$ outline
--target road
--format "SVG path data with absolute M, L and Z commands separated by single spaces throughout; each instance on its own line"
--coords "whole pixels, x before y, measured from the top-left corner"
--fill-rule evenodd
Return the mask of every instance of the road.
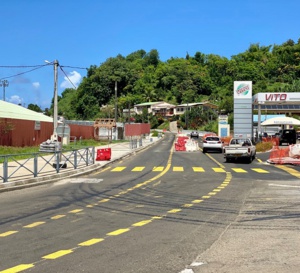
M 184 272 L 188 265 L 211 249 L 232 223 L 239 217 L 246 200 L 261 181 L 269 181 L 273 183 L 285 181 L 298 181 L 298 178 L 282 169 L 262 163 L 257 159 L 250 164 L 241 162 L 225 163 L 223 155 L 218 153 L 186 152 L 174 152 L 172 148 L 174 143 L 174 135 L 167 133 L 163 140 L 145 151 L 90 175 L 64 179 L 56 183 L 15 191 L 1 193 L 0 198 L 0 258 L 0 272 L 102 272 L 138 272 L 149 273 L 158 272 L 169 273 Z M 257 155 L 263 160 L 267 155 Z M 264 199 L 261 204 L 268 202 Z M 210 259 L 204 255 L 203 258 Z

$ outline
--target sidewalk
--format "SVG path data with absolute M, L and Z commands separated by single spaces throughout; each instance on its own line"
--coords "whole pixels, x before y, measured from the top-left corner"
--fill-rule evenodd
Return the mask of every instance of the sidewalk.
M 155 137 L 150 138 L 146 138 L 142 140 L 142 146 L 138 142 L 136 148 L 130 146 L 130 142 L 123 142 L 104 145 L 95 148 L 95 163 L 88 166 L 85 166 L 75 169 L 71 166 L 65 169 L 60 169 L 60 173 L 56 173 L 55 169 L 49 164 L 45 168 L 44 172 L 37 177 L 33 177 L 33 175 L 28 179 L 30 172 L 24 168 L 18 170 L 18 177 L 12 178 L 7 182 L 0 182 L 0 192 L 13 190 L 25 188 L 54 182 L 67 177 L 73 177 L 81 175 L 88 174 L 104 167 L 109 164 L 141 151 L 161 140 L 163 137 L 159 138 Z M 98 149 L 104 149 L 109 147 L 111 150 L 111 160 L 106 160 L 96 161 Z M 33 169 L 33 162 L 31 161 L 24 164 L 28 169 Z M 16 164 L 10 163 L 10 171 L 11 173 Z M 3 172 L 3 164 L 0 164 L 0 172 Z M 19 178 L 23 175 L 23 178 Z M 48 157 L 51 158 L 52 155 Z

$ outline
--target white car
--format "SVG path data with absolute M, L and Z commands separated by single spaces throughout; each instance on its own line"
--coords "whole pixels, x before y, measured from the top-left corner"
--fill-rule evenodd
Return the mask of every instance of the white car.
M 216 136 L 207 136 L 207 137 L 203 139 L 203 145 L 202 149 L 203 153 L 205 153 L 210 150 L 218 151 L 222 153 L 223 151 L 223 143 L 220 137 Z

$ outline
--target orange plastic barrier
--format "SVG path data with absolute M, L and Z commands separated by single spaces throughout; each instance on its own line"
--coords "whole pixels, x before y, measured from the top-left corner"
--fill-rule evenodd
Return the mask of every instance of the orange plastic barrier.
M 105 148 L 103 149 L 97 149 L 97 152 L 96 161 L 110 160 L 111 158 L 111 148 Z
M 282 164 L 289 163 L 288 160 L 289 156 L 289 152 L 290 148 L 289 147 L 285 148 L 279 148 L 278 146 L 274 146 L 270 153 L 269 162 L 276 164 Z

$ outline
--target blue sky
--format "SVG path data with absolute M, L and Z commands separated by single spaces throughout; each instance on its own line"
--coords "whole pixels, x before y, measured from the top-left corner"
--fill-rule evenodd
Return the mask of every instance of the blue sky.
M 0 81 L 7 79 L 10 85 L 5 88 L 5 100 L 14 103 L 20 103 L 26 107 L 31 103 L 39 105 L 43 109 L 50 106 L 54 88 L 53 71 L 53 66 L 45 64 L 45 60 L 52 61 L 57 60 L 73 83 L 77 86 L 86 74 L 85 68 L 94 65 L 98 66 L 106 60 L 119 54 L 125 56 L 142 48 L 147 52 L 153 49 L 158 50 L 161 60 L 165 61 L 172 57 L 185 58 L 187 51 L 191 57 L 198 51 L 205 54 L 216 54 L 229 59 L 233 56 L 246 51 L 252 43 L 258 43 L 262 46 L 281 44 L 292 38 L 296 43 L 300 37 L 300 0 L 281 1 L 277 0 L 232 0 L 228 1 L 214 0 L 109 0 L 50 0 L 46 1 L 34 0 L 1 0 L 0 31 L 1 35 L 0 60 Z M 72 86 L 59 68 L 58 81 L 58 95 L 66 88 Z M 18 74 L 31 70 L 33 65 L 46 65 L 41 68 L 24 74 Z M 0 87 L 0 99 L 3 99 L 3 87 Z

